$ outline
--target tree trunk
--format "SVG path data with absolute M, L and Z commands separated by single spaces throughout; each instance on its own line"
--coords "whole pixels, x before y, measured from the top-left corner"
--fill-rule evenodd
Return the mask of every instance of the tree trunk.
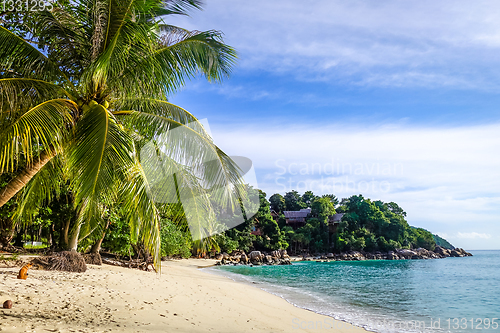
M 77 250 L 79 235 L 80 230 L 80 226 L 77 226 L 73 232 L 71 234 L 68 241 L 67 248 L 68 250 L 75 251 Z
M 55 248 L 54 247 L 55 242 L 54 227 L 54 223 L 52 223 L 49 227 L 49 238 L 48 242 L 51 249 Z
M 60 234 L 59 241 L 59 248 L 64 249 L 68 249 L 69 245 L 69 233 L 70 223 L 71 221 L 68 217 L 68 219 L 65 223 L 64 221 L 63 227 Z
M 15 240 L 14 246 L 19 247 L 23 247 L 23 237 L 24 231 L 22 227 L 20 226 L 18 226 L 17 234 Z
M 4 189 L 0 190 L 0 208 L 11 199 L 15 195 L 37 174 L 39 170 L 53 158 L 57 154 L 53 152 L 47 153 L 43 152 L 40 156 L 38 160 L 23 170 L 14 178 L 8 183 Z
M 106 232 L 109 226 L 109 219 L 106 224 L 105 229 L 104 229 L 102 237 L 94 243 L 91 249 L 90 253 L 99 253 L 101 248 L 101 246 L 106 234 Z
M 15 223 L 9 218 L 4 220 L 0 220 L 0 245 L 4 247 L 8 247 L 10 245 L 10 241 L 13 239 L 15 232 Z

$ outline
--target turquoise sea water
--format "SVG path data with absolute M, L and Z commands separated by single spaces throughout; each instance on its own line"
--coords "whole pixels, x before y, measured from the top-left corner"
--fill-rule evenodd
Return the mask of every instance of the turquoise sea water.
M 500 332 L 500 251 L 471 251 L 473 257 L 426 260 L 373 261 L 320 263 L 314 262 L 301 262 L 288 266 L 228 266 L 209 268 L 213 272 L 227 276 L 235 280 L 249 283 L 284 298 L 297 306 L 379 332 L 454 332 L 459 333 L 470 332 Z M 330 321 L 323 323 L 303 323 L 296 321 L 290 323 L 291 331 L 298 331 L 309 326 L 335 329 Z

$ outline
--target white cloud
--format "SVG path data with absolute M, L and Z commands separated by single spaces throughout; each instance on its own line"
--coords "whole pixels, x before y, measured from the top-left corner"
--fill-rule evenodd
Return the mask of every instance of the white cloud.
M 476 238 L 485 239 L 489 239 L 493 236 L 489 235 L 491 234 L 473 232 L 467 233 L 458 232 L 456 238 L 473 239 L 478 239 Z
M 498 86 L 500 60 L 498 54 L 500 47 L 500 3 L 494 0 L 486 1 L 447 0 L 439 1 L 424 0 L 416 1 L 369 1 L 317 0 L 313 1 L 257 0 L 251 2 L 240 0 L 220 0 L 208 2 L 204 12 L 193 12 L 192 19 L 182 17 L 172 22 L 193 29 L 218 29 L 224 32 L 228 43 L 240 51 L 240 66 L 245 69 L 257 69 L 278 73 L 291 73 L 302 80 L 331 80 L 366 85 L 425 86 L 451 86 L 463 89 L 468 87 L 491 89 Z

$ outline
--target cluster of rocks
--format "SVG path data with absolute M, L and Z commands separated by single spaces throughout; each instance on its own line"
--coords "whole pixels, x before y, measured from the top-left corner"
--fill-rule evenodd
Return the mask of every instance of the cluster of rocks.
M 375 253 L 352 251 L 345 253 L 335 254 L 331 253 L 317 257 L 309 258 L 305 257 L 302 259 L 307 261 L 314 260 L 331 260 L 348 261 L 371 260 L 392 260 L 415 259 L 436 259 L 450 257 L 462 257 L 471 256 L 473 255 L 460 248 L 449 250 L 438 246 L 437 245 L 434 251 L 430 251 L 423 248 L 413 249 L 415 250 L 403 249 L 399 249 L 394 251 L 390 251 L 386 253 L 380 252 L 373 252 Z
M 374 260 L 394 260 L 417 259 L 436 259 L 450 257 L 462 257 L 471 256 L 473 255 L 460 248 L 450 250 L 436 245 L 435 251 L 431 251 L 421 248 L 411 250 L 407 249 L 398 249 L 394 251 L 384 252 L 366 252 L 352 251 L 338 254 L 330 253 L 318 256 L 303 256 L 302 259 L 296 257 L 294 260 L 327 262 L 330 261 L 351 261 Z M 217 259 L 216 265 L 291 265 L 291 260 L 286 250 L 277 250 L 269 253 L 265 253 L 258 251 L 251 251 L 248 255 L 244 252 L 240 251 L 233 252 L 231 255 L 224 253 L 216 255 L 215 259 Z
M 248 255 L 242 251 L 238 251 L 234 252 L 230 255 L 226 253 L 216 255 L 215 259 L 217 259 L 216 265 L 290 265 L 291 262 L 286 250 L 277 250 L 269 253 L 264 253 L 260 251 L 251 251 Z

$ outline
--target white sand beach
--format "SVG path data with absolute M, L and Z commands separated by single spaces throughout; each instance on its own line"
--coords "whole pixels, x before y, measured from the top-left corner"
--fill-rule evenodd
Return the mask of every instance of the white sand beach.
M 101 266 L 89 265 L 86 273 L 72 273 L 37 270 L 30 270 L 27 281 L 16 279 L 19 268 L 0 268 L 0 304 L 9 299 L 14 303 L 12 309 L 0 309 L 0 332 L 215 332 L 219 333 L 256 332 L 367 332 L 362 329 L 294 306 L 283 299 L 251 286 L 235 282 L 227 278 L 200 271 L 199 267 L 212 265 L 214 260 L 190 259 L 163 262 L 161 274 L 105 265 Z

